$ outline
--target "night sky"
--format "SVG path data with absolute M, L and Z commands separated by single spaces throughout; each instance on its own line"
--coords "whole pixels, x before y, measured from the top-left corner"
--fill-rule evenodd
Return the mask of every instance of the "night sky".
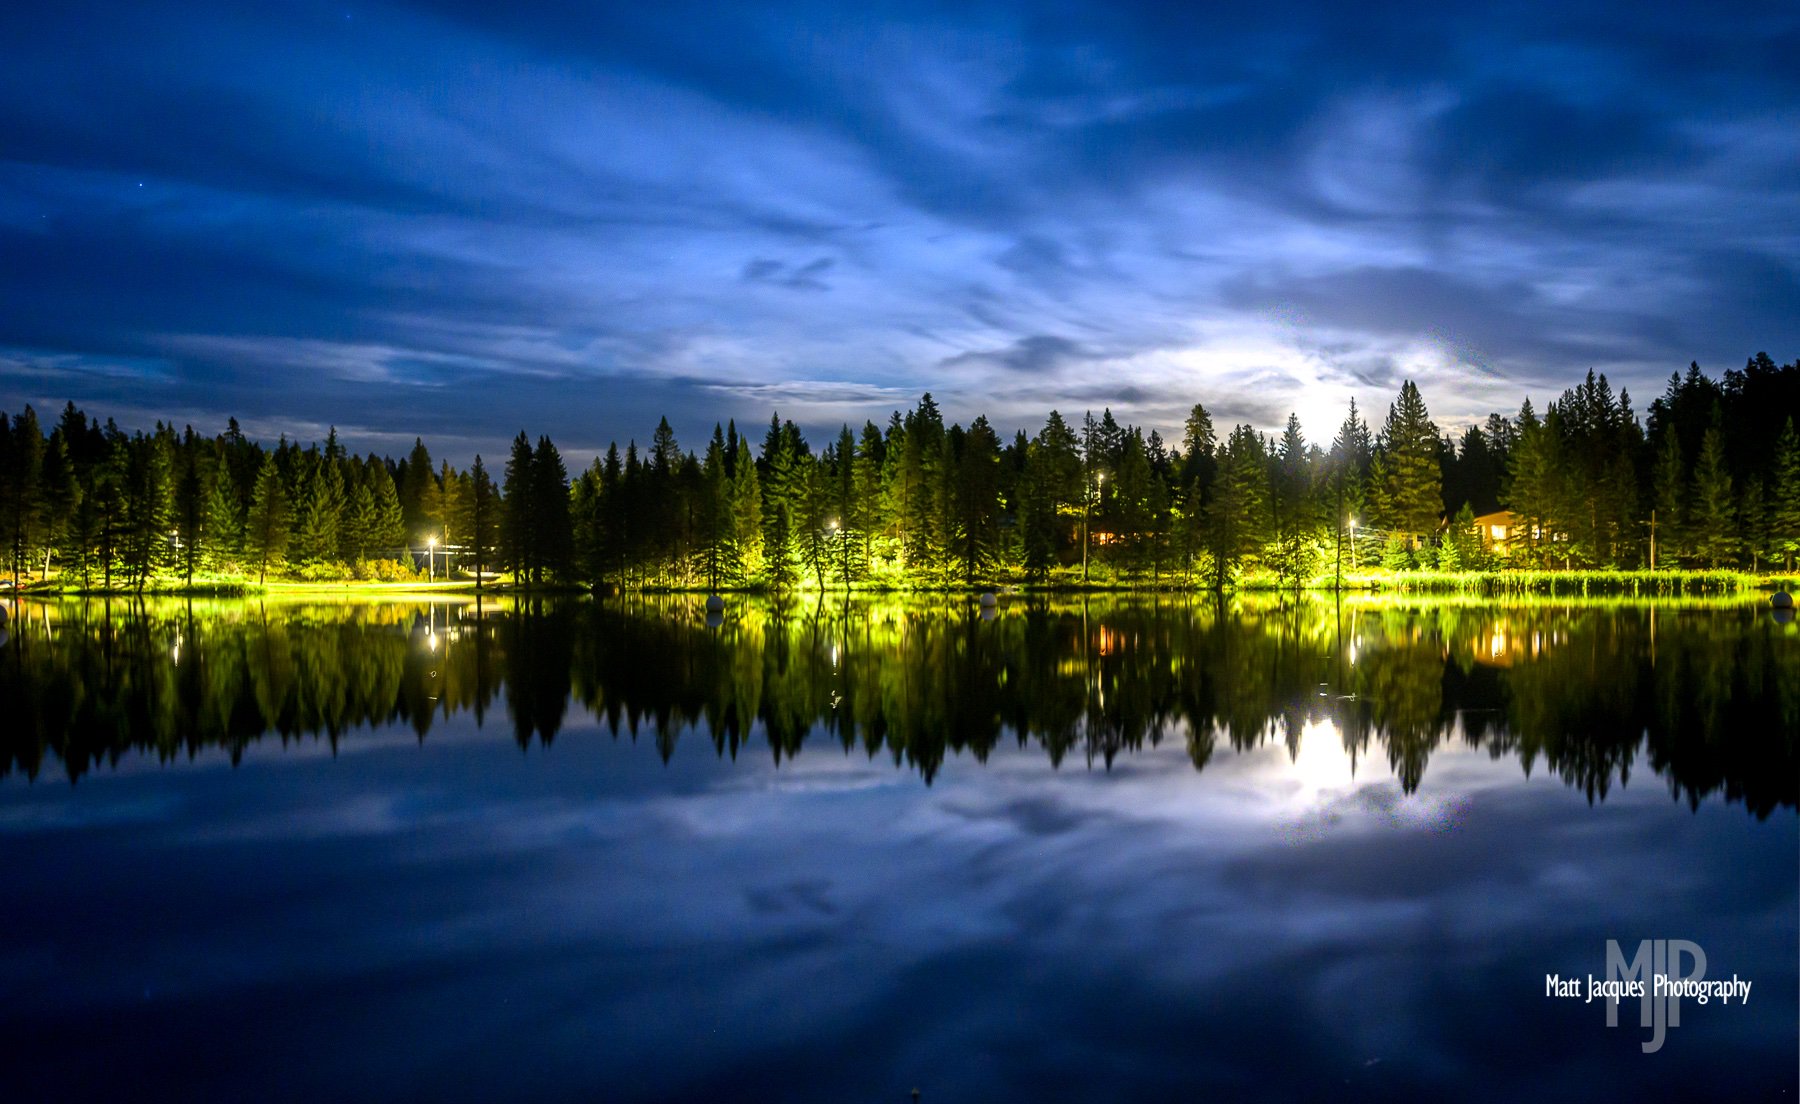
M 1597 3 L 1499 5 L 1475 15 L 1454 4 L 1030 5 L 480 3 L 6 5 L 0 16 L 0 404 L 51 413 L 67 398 L 133 429 L 167 417 L 213 433 L 234 413 L 254 435 L 314 438 L 335 422 L 354 447 L 398 451 L 420 432 L 445 456 L 493 453 L 520 427 L 551 434 L 574 457 L 648 431 L 667 412 L 686 446 L 730 415 L 759 434 L 773 407 L 818 434 L 909 405 L 927 388 L 957 420 L 986 411 L 1002 431 L 1101 406 L 1174 437 L 1190 403 L 1268 428 L 1296 409 L 1311 438 L 1328 440 L 1352 394 L 1377 415 L 1410 376 L 1444 425 L 1550 398 L 1592 367 L 1631 387 L 1640 410 L 1691 359 L 1716 374 L 1764 348 L 1783 363 L 1800 353 L 1800 7 Z

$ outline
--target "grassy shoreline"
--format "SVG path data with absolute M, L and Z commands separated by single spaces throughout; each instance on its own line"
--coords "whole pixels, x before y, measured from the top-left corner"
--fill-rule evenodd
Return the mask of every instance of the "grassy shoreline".
M 1455 594 L 1486 597 L 1565 596 L 1673 597 L 1800 590 L 1800 578 L 1781 574 L 1755 574 L 1731 570 L 1621 571 L 1587 570 L 1496 570 L 1463 572 L 1358 570 L 1341 576 L 1319 575 L 1302 587 L 1283 586 L 1272 575 L 1252 574 L 1226 590 L 1234 592 L 1320 592 L 1414 594 Z M 187 582 L 159 577 L 141 589 L 65 586 L 55 582 L 24 585 L 17 593 L 30 597 L 341 597 L 379 599 L 573 594 L 712 594 L 705 586 L 648 585 L 630 588 L 569 586 L 527 588 L 488 582 L 478 591 L 473 581 L 271 580 L 212 577 Z M 1186 579 L 1141 580 L 1052 579 L 1044 582 L 900 585 L 887 581 L 853 584 L 852 594 L 976 594 L 987 591 L 1016 594 L 1203 593 L 1213 588 Z M 794 594 L 845 593 L 842 585 L 827 584 L 823 589 L 808 579 Z M 768 588 L 720 588 L 719 593 L 764 594 Z

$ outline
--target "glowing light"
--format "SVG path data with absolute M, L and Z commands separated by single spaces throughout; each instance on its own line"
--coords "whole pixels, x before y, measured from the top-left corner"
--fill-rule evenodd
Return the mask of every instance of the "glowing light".
M 1328 718 L 1308 721 L 1302 727 L 1298 748 L 1289 767 L 1292 776 L 1300 783 L 1304 791 L 1311 792 L 1351 786 L 1354 779 L 1354 762 L 1334 721 Z

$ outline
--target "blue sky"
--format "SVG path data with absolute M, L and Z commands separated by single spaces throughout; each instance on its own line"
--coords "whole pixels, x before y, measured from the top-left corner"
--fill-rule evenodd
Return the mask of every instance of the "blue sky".
M 551 434 L 575 456 L 648 431 L 665 412 L 687 445 L 725 416 L 759 428 L 774 408 L 819 432 L 884 416 L 930 389 L 953 418 L 988 412 L 1004 431 L 1092 406 L 1175 434 L 1189 404 L 1269 428 L 1296 410 L 1313 438 L 1328 438 L 1351 395 L 1378 412 L 1410 376 L 1444 424 L 1550 397 L 1593 367 L 1630 386 L 1641 408 L 1690 359 L 1717 373 L 1764 348 L 1784 363 L 1800 348 L 1800 12 L 1790 4 L 1693 6 L 1592 3 L 1517 6 L 1260 4 L 1213 11 L 1202 5 L 606 5 L 529 0 L 518 3 L 12 5 L 0 17 L 0 403 L 58 407 L 66 397 L 130 426 L 170 417 L 212 431 L 235 413 L 253 433 L 313 436 L 335 422 L 358 447 L 397 450 L 419 432 L 451 457 L 494 451 L 520 427 Z

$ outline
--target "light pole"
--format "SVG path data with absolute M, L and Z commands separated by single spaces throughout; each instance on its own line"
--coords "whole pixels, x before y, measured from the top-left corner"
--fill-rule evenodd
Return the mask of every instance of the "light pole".
M 1084 493 L 1082 580 L 1084 584 L 1088 581 L 1088 570 L 1090 535 L 1089 517 L 1091 501 L 1095 497 L 1095 493 Z M 1097 472 L 1096 477 L 1096 485 L 1095 492 L 1103 488 L 1104 478 L 1104 472 Z
M 827 541 L 835 541 L 840 539 L 841 535 L 838 519 L 833 518 L 828 521 L 827 525 L 829 536 Z M 841 555 L 841 575 L 847 590 L 849 586 L 847 552 L 841 553 Z
M 434 562 L 435 546 L 437 542 L 437 538 L 433 536 L 428 539 L 428 582 L 434 582 Z

